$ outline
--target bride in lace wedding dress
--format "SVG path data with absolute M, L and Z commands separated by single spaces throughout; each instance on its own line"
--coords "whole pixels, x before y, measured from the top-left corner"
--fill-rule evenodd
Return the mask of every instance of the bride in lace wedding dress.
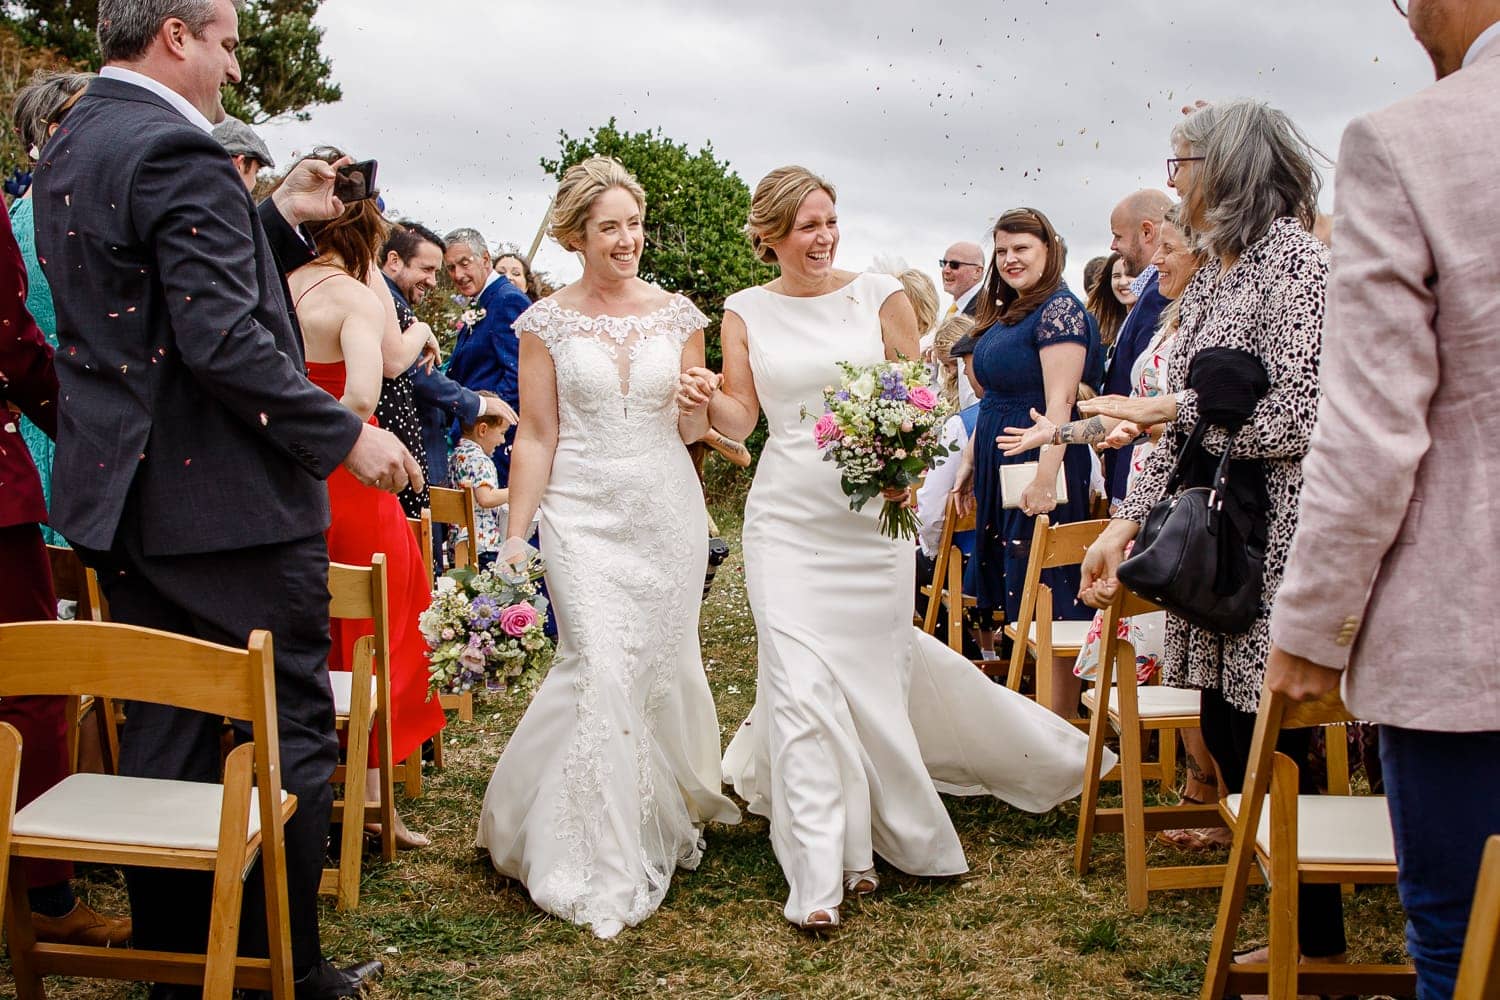
M 706 506 L 684 442 L 707 433 L 706 392 L 679 411 L 679 375 L 703 363 L 705 317 L 687 300 L 637 279 L 645 195 L 617 161 L 595 157 L 568 170 L 561 183 L 550 223 L 553 238 L 584 256 L 583 278 L 525 312 L 514 325 L 521 342 L 521 422 L 511 458 L 510 525 L 528 525 L 540 507 L 542 549 L 560 634 L 556 661 L 499 759 L 485 795 L 476 840 L 500 872 L 524 883 L 537 906 L 607 938 L 644 920 L 661 904 L 675 869 L 697 867 L 705 822 L 737 823 L 740 811 L 721 791 L 718 722 L 698 650 L 698 617 L 708 538 Z M 505 561 L 524 541 L 512 536 L 499 557 Z

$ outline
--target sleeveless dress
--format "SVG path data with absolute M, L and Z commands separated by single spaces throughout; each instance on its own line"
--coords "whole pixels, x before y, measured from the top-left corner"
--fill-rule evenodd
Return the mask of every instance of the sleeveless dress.
M 403 760 L 442 729 L 445 717 L 438 699 L 428 697 L 428 648 L 418 628 L 418 617 L 430 604 L 430 584 L 417 540 L 395 495 L 362 484 L 342 465 L 328 479 L 332 523 L 326 533 L 330 561 L 363 566 L 370 565 L 373 553 L 384 553 L 387 561 L 389 608 L 391 722 L 394 759 Z M 332 619 L 329 664 L 331 670 L 352 670 L 354 644 L 361 636 L 374 634 L 371 620 Z M 309 379 L 338 399 L 345 391 L 345 364 L 341 361 L 330 363 L 306 362 Z M 371 742 L 370 764 L 378 764 L 378 748 Z
M 1064 284 L 1048 300 L 1014 324 L 994 323 L 978 337 L 971 360 L 976 377 L 985 390 L 976 434 L 979 442 L 992 442 L 974 451 L 974 488 L 977 510 L 977 601 L 980 609 L 1004 609 L 1008 623 L 1017 620 L 1035 520 L 1021 510 L 1002 506 L 999 466 L 1039 460 L 1039 449 L 1007 457 L 992 444 L 1006 426 L 1031 427 L 1030 409 L 1045 410 L 1046 403 L 1040 352 L 1053 344 L 1078 344 L 1095 354 L 1099 341 L 1096 322 Z M 1069 498 L 1048 514 L 1053 525 L 1090 519 L 1090 484 L 1092 463 L 1088 446 L 1068 446 L 1062 463 Z M 1041 580 L 1053 589 L 1055 619 L 1088 620 L 1094 612 L 1079 600 L 1080 571 L 1077 565 L 1044 570 Z
M 1086 736 L 1045 709 L 989 680 L 968 661 L 912 626 L 914 569 L 910 543 L 885 537 L 878 529 L 878 502 L 851 512 L 834 465 L 823 461 L 813 442 L 812 416 L 822 411 L 822 388 L 839 380 L 838 362 L 875 363 L 884 359 L 879 307 L 902 286 L 890 275 L 865 273 L 839 291 L 800 299 L 753 287 L 730 296 L 725 305 L 746 323 L 751 368 L 770 432 L 746 506 L 743 543 L 747 587 L 758 634 L 757 703 L 724 754 L 724 774 L 755 813 L 770 817 L 772 846 L 791 887 L 784 913 L 793 922 L 841 903 L 844 873 L 869 869 L 876 853 L 904 872 L 931 877 L 967 871 L 964 853 L 938 792 L 994 795 L 1028 811 L 1043 812 L 1081 792 L 1087 744 Z
M 738 823 L 740 810 L 722 792 L 719 770 L 719 728 L 698 645 L 699 608 L 708 541 L 707 515 L 699 481 L 678 431 L 675 396 L 684 342 L 709 321 L 687 299 L 676 295 L 668 305 L 645 316 L 589 317 L 546 299 L 527 310 L 515 323 L 517 334 L 535 336 L 548 348 L 556 369 L 559 429 L 551 473 L 541 504 L 540 541 L 559 632 L 556 660 L 495 767 L 479 818 L 476 846 L 488 851 L 497 870 L 524 883 L 537 906 L 607 938 L 644 920 L 662 903 L 675 868 L 695 869 L 702 853 L 701 826 L 707 822 Z

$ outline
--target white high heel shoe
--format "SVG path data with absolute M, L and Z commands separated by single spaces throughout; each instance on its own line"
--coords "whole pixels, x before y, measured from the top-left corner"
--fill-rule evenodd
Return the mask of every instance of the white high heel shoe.
M 844 871 L 844 887 L 847 893 L 857 896 L 870 895 L 879 889 L 880 881 L 874 867 L 861 871 Z
M 840 921 L 840 915 L 837 907 L 830 907 L 812 911 L 804 920 L 797 924 L 800 929 L 815 934 L 827 933 L 837 927 Z

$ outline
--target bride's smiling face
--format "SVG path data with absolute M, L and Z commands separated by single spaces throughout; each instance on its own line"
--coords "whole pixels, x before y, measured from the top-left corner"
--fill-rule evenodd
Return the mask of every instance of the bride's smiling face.
M 789 272 L 809 280 L 816 280 L 826 277 L 831 273 L 839 239 L 837 213 L 833 200 L 826 191 L 819 189 L 807 195 L 798 208 L 793 226 L 787 236 L 774 245 L 777 261 L 784 272 Z
M 600 276 L 619 280 L 633 278 L 637 275 L 644 244 L 643 213 L 633 196 L 623 188 L 613 187 L 598 195 L 590 206 L 585 226 L 584 244 L 580 249 L 584 259 L 584 266 Z

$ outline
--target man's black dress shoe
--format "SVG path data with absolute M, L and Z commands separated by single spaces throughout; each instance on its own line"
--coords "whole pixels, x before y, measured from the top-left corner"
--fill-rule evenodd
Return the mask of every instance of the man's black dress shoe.
M 317 967 L 295 980 L 295 1000 L 345 1000 L 362 996 L 362 987 L 366 981 L 379 977 L 383 971 L 383 963 L 378 960 L 370 960 L 340 970 L 324 959 Z M 270 993 L 262 990 L 244 993 L 244 1000 L 271 1000 Z

